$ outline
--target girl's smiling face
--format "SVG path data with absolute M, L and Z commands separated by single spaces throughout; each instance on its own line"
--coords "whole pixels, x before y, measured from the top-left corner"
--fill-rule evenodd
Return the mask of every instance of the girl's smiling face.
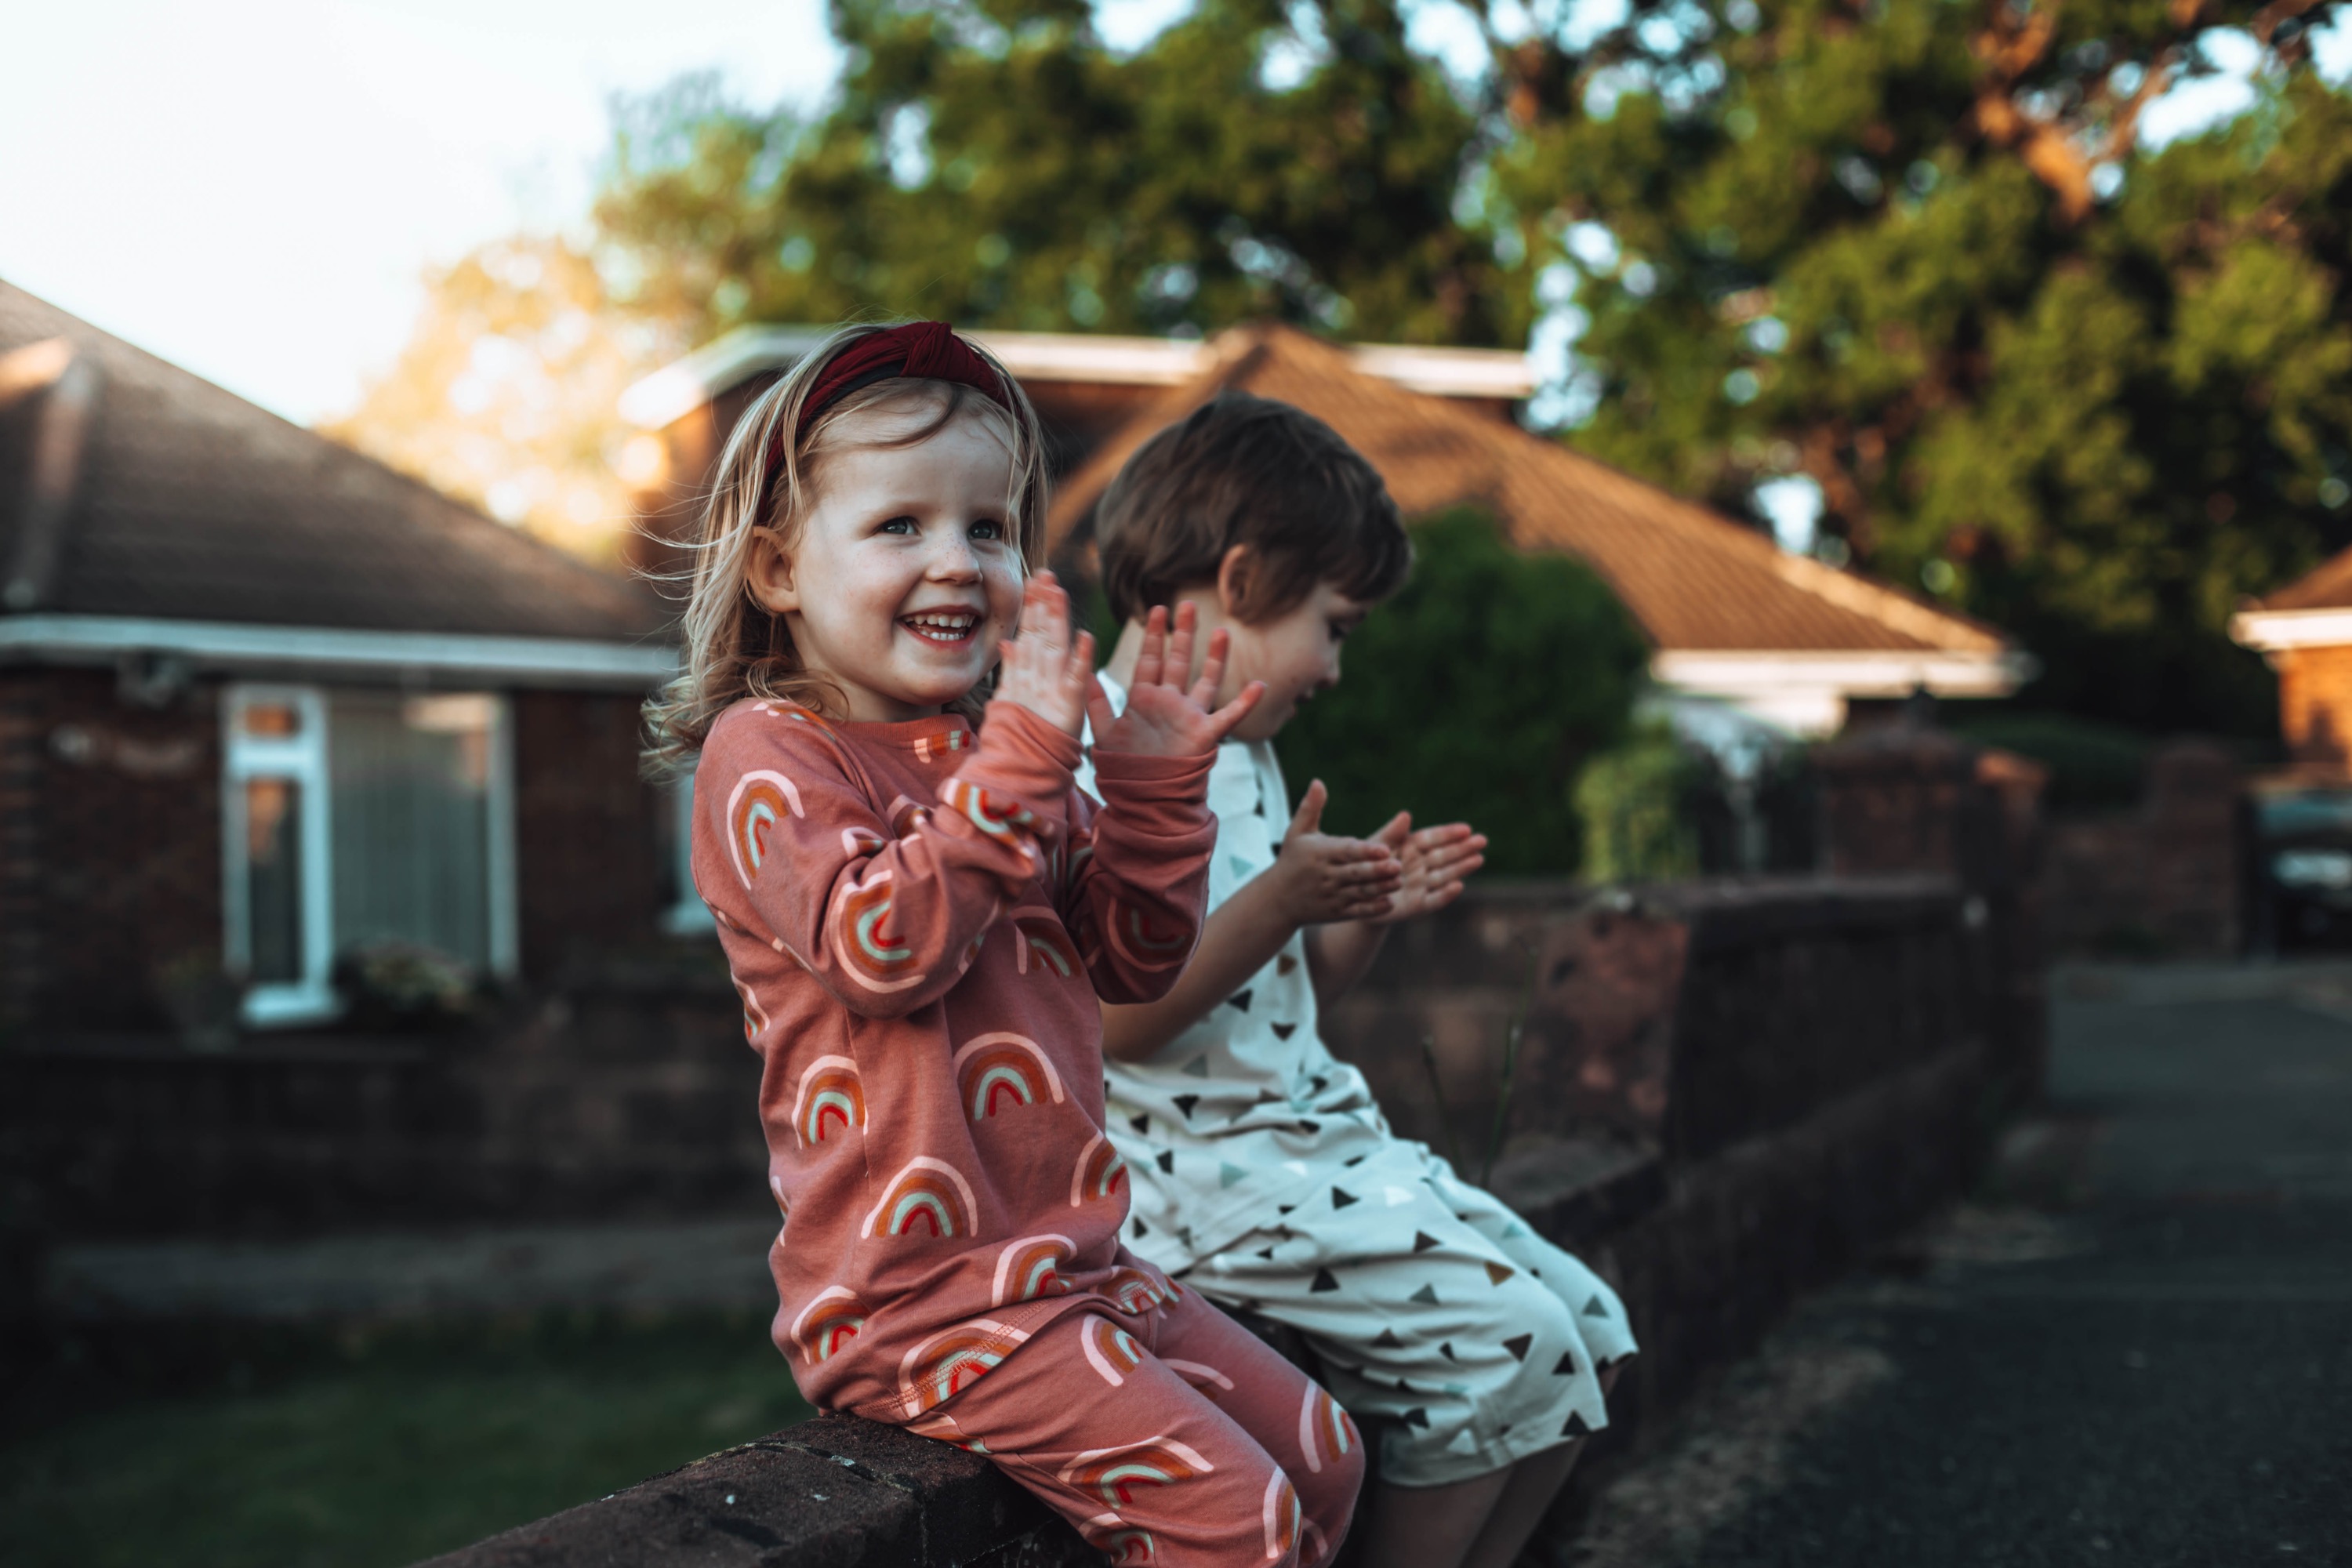
M 930 716 L 971 690 L 999 658 L 999 643 L 1015 631 L 1024 575 L 1010 512 L 1013 459 L 1008 444 L 985 416 L 964 413 L 911 446 L 894 444 L 937 416 L 930 408 L 886 407 L 857 417 L 865 428 L 838 430 L 843 445 L 825 454 L 811 506 L 788 550 L 772 529 L 759 531 L 747 567 L 751 596 L 785 621 L 803 668 L 833 682 L 852 721 L 895 721 Z

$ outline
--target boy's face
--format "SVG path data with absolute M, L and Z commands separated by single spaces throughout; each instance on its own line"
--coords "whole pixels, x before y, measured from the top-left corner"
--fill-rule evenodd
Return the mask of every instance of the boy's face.
M 1328 582 L 1318 582 L 1301 603 L 1276 617 L 1253 625 L 1223 614 L 1217 619 L 1231 634 L 1231 653 L 1218 701 L 1227 701 L 1252 679 L 1265 681 L 1265 695 L 1233 732 L 1232 738 L 1251 741 L 1273 738 L 1312 693 L 1336 684 L 1340 677 L 1340 645 L 1372 607 L 1349 598 Z

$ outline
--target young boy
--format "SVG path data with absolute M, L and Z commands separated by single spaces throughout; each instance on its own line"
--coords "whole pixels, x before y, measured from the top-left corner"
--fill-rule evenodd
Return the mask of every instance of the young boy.
M 1103 497 L 1096 526 L 1105 594 L 1125 628 L 1104 676 L 1116 704 L 1136 663 L 1146 605 L 1185 601 L 1232 639 L 1225 685 L 1263 679 L 1265 696 L 1220 748 L 1208 792 L 1218 824 L 1207 924 L 1187 973 L 1159 1003 L 1103 1008 L 1108 1126 L 1132 1173 L 1128 1247 L 1217 1302 L 1293 1325 L 1316 1350 L 1332 1393 L 1354 1415 L 1388 1417 L 1389 1436 L 1363 1562 L 1415 1568 L 1509 1564 L 1568 1473 L 1580 1435 L 1602 1426 L 1613 1364 L 1635 1351 L 1622 1306 L 1606 1285 L 1430 1152 L 1391 1132 L 1360 1071 L 1334 1058 L 1318 1037 L 1317 1012 L 1363 975 L 1393 921 L 1444 908 L 1481 863 L 1485 839 L 1462 824 L 1414 831 L 1402 813 L 1368 840 L 1321 834 L 1324 786 L 1311 783 L 1293 814 L 1270 741 L 1305 699 L 1339 679 L 1339 643 L 1409 573 L 1411 552 L 1396 507 L 1372 467 L 1325 424 L 1287 405 L 1229 393 L 1140 447 Z

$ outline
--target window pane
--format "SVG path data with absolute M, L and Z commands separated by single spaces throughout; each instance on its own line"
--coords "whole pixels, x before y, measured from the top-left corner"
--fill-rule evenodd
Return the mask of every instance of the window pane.
M 300 711 L 294 704 L 280 702 L 256 702 L 247 705 L 242 710 L 240 725 L 245 734 L 259 737 L 289 738 L 299 733 L 301 727 Z
M 245 886 L 250 976 L 257 983 L 299 982 L 303 977 L 300 836 L 300 786 L 291 780 L 259 778 L 246 782 Z
M 480 696 L 446 696 L 404 700 L 393 693 L 338 692 L 332 696 L 329 724 L 336 930 L 341 947 L 393 938 L 421 943 L 478 966 L 489 964 L 488 797 L 490 731 L 496 700 Z

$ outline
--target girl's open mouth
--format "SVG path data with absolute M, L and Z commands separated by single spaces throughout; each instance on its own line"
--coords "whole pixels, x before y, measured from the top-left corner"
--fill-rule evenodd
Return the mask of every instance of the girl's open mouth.
M 954 647 L 970 641 L 977 628 L 981 618 L 978 613 L 967 610 L 944 610 L 920 613 L 900 617 L 899 624 L 925 640 L 942 646 Z

